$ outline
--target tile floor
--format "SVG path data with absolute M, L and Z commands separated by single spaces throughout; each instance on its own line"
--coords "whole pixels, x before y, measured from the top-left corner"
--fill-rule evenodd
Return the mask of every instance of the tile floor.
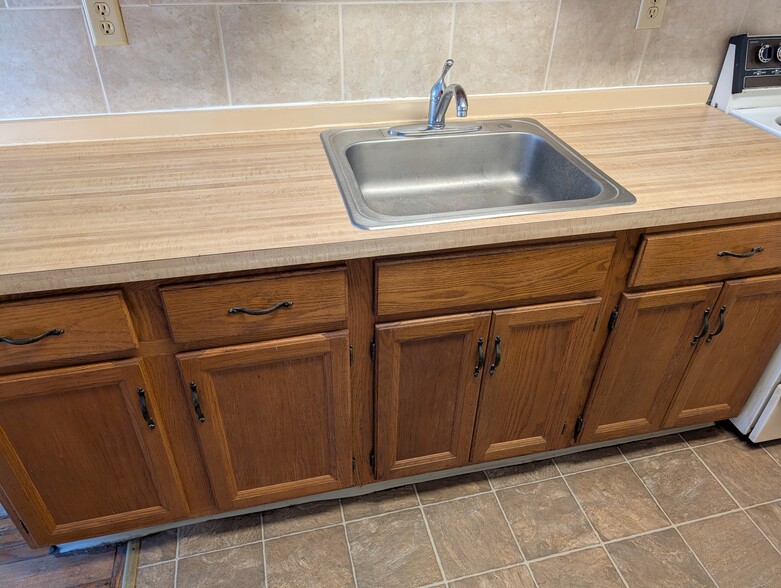
M 198 524 L 149 536 L 142 539 L 137 584 L 139 588 L 222 586 L 241 587 L 392 587 L 419 586 L 544 588 L 570 586 L 620 587 L 701 586 L 740 587 L 781 586 L 781 443 L 753 446 L 737 438 L 728 429 L 717 427 L 522 465 L 416 484 L 355 498 L 321 502 Z

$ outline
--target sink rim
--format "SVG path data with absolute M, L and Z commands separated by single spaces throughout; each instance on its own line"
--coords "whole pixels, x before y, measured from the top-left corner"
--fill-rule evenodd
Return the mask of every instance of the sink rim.
M 399 228 L 495 218 L 562 211 L 587 210 L 611 206 L 629 205 L 636 202 L 636 198 L 629 192 L 536 120 L 528 118 L 515 118 L 479 121 L 469 124 L 481 124 L 482 128 L 478 131 L 460 134 L 440 134 L 422 137 L 397 136 L 388 134 L 389 127 L 331 129 L 321 132 L 321 139 L 351 222 L 356 228 L 370 230 Z M 559 200 L 542 203 L 518 204 L 500 207 L 471 209 L 421 215 L 396 216 L 383 214 L 369 207 L 364 198 L 358 181 L 346 155 L 347 149 L 359 143 L 432 140 L 481 135 L 516 134 L 536 134 L 600 186 L 599 194 L 591 197 L 577 200 Z

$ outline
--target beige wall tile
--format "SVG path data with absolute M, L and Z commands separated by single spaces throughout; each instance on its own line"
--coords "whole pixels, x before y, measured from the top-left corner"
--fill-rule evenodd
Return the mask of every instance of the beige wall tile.
M 781 7 L 778 0 L 747 0 L 747 12 L 744 18 L 741 29 L 735 34 L 768 35 L 781 34 Z
M 55 10 L 31 10 L 27 11 L 7 10 L 0 11 L 0 112 L 0 118 L 35 117 L 106 112 L 105 104 L 94 60 L 89 47 L 88 33 L 80 10 L 59 9 Z M 41 45 L 28 31 L 33 29 L 44 29 L 48 31 L 47 42 Z
M 336 6 L 307 6 L 303 5 L 259 6 L 224 6 L 219 8 L 233 104 L 247 104 L 338 100 L 341 96 L 338 11 Z
M 79 7 L 83 4 L 78 0 L 6 0 L 6 3 L 9 8 L 30 8 L 53 7 Z
M 561 7 L 548 80 L 548 89 L 604 87 L 634 85 L 639 68 L 643 51 L 649 32 L 645 30 L 636 30 L 635 25 L 639 3 L 622 0 L 562 0 Z
M 345 90 L 345 99 L 361 99 L 383 97 L 425 97 L 440 73 L 445 59 L 449 57 L 449 47 L 452 7 L 449 3 L 419 4 L 401 4 L 388 5 L 348 5 L 343 7 L 343 19 Z M 450 80 L 458 81 L 458 63 L 451 72 Z
M 652 31 L 650 41 L 644 58 L 639 80 L 640 84 L 715 82 L 725 54 L 729 37 L 736 33 L 745 9 L 745 3 L 732 0 L 668 0 L 662 27 Z
M 543 90 L 556 18 L 559 4 L 559 0 L 524 0 L 513 2 L 484 3 L 456 3 L 453 48 L 453 57 L 457 64 L 452 79 L 462 84 L 468 93 L 495 93 Z
M 130 45 L 115 47 L 95 47 L 97 58 L 112 111 L 139 111 L 226 105 L 228 100 L 215 11 L 214 7 L 198 6 L 158 6 L 154 7 L 132 6 L 122 10 Z

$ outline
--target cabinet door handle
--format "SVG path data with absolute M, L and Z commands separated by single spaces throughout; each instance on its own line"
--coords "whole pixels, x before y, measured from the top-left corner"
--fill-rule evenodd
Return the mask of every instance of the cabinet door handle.
M 28 338 L 15 339 L 4 337 L 0 337 L 0 342 L 12 345 L 26 345 L 35 343 L 51 336 L 58 336 L 64 333 L 64 329 L 51 329 L 51 330 L 36 336 Z
M 499 336 L 495 336 L 495 351 L 493 364 L 491 366 L 489 371 L 490 375 L 494 374 L 501 361 L 501 349 L 500 347 L 501 339 Z
M 749 258 L 765 250 L 763 246 L 753 247 L 748 253 L 737 253 L 729 251 L 719 251 L 716 256 L 723 257 Z
M 262 309 L 255 310 L 238 307 L 233 307 L 228 310 L 228 314 L 245 314 L 255 316 L 265 315 L 270 314 L 282 308 L 289 308 L 293 306 L 293 301 L 282 301 L 270 307 Z
M 725 305 L 720 308 L 719 315 L 719 323 L 717 329 L 713 332 L 708 334 L 706 341 L 706 344 L 710 342 L 717 336 L 721 333 L 725 325 L 725 313 L 727 306 Z
M 145 394 L 145 389 L 140 386 L 137 390 L 142 417 L 144 418 L 149 429 L 153 430 L 156 428 L 156 424 L 149 414 Z
M 480 372 L 484 365 L 485 361 L 485 357 L 484 342 L 483 338 L 479 338 L 478 341 L 477 352 L 478 350 L 478 361 L 473 373 L 474 377 L 479 376 Z
M 205 417 L 202 411 L 199 403 L 198 396 L 197 386 L 194 382 L 190 382 L 189 386 L 191 393 L 191 399 L 194 410 L 196 415 L 198 419 L 201 423 L 205 422 Z
M 694 336 L 691 342 L 691 345 L 694 346 L 697 344 L 698 340 L 705 336 L 708 332 L 709 326 L 709 320 L 711 309 L 709 306 L 704 312 L 703 320 L 703 324 L 701 330 L 698 335 Z

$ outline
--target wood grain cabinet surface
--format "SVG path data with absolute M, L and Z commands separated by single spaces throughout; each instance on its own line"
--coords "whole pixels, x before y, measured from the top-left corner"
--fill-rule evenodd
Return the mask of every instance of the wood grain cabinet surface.
M 24 534 L 28 531 L 32 542 L 39 545 L 53 544 L 166 523 L 181 518 L 186 511 L 180 482 L 172 459 L 165 424 L 157 412 L 156 391 L 147 384 L 142 363 L 138 359 L 4 377 L 0 378 L 0 477 L 2 487 L 18 516 L 16 521 Z

